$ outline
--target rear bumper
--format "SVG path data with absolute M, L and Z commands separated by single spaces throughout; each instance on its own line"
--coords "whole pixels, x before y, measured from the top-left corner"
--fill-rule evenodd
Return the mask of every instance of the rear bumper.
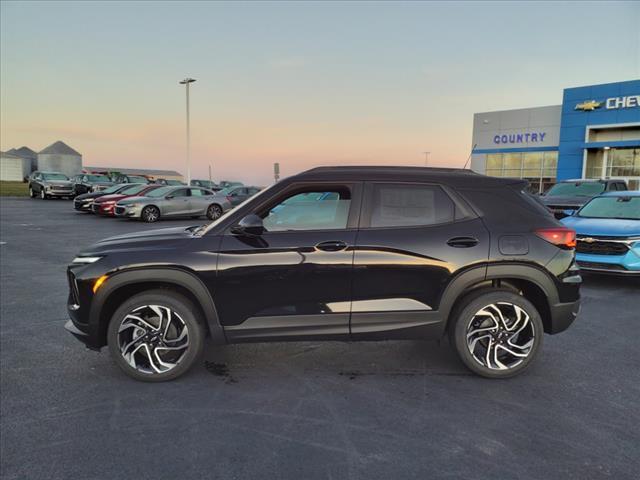
M 550 329 L 545 333 L 556 334 L 565 331 L 576 319 L 580 310 L 580 300 L 575 301 L 575 302 L 561 303 L 549 306 L 551 315 L 550 322 Z

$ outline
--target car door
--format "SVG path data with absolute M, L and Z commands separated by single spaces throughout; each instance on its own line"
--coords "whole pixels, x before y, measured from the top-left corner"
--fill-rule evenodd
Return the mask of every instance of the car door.
M 243 202 L 248 196 L 247 188 L 243 187 L 238 187 L 230 192 L 229 196 L 232 206 L 236 206 Z
M 454 192 L 440 185 L 415 183 L 373 183 L 366 184 L 362 214 L 354 258 L 352 313 L 350 326 L 353 338 L 375 337 L 381 335 L 386 337 L 411 338 L 441 327 L 442 319 L 438 313 L 439 301 L 448 282 L 464 266 L 487 262 L 489 247 L 489 235 L 481 221 Z
M 233 234 L 230 228 L 222 237 L 219 252 L 215 293 L 216 310 L 229 338 L 237 341 L 264 338 L 348 337 L 353 253 L 356 237 L 361 195 L 361 184 L 351 182 L 337 183 L 293 184 L 275 198 L 257 207 L 253 212 L 264 219 L 265 232 L 259 236 Z M 310 191 L 334 191 L 338 193 L 333 202 L 308 202 L 291 200 Z
M 190 203 L 189 188 L 180 188 L 171 192 L 167 195 L 162 203 L 161 212 L 162 216 L 175 216 L 188 215 L 190 212 Z
M 201 188 L 190 188 L 190 215 L 205 215 L 206 210 L 210 203 L 210 197 L 208 197 L 209 193 Z

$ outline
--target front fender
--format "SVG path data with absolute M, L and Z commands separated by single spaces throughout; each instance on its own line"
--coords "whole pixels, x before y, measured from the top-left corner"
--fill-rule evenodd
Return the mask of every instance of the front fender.
M 195 274 L 180 268 L 164 266 L 160 267 L 141 267 L 118 271 L 110 275 L 95 295 L 92 302 L 89 317 L 89 323 L 90 337 L 99 338 L 105 326 L 101 320 L 102 310 L 112 294 L 123 287 L 146 283 L 159 283 L 179 286 L 191 292 L 198 302 L 205 317 L 205 321 L 214 344 L 223 344 L 227 342 L 224 331 L 220 324 L 214 302 L 208 290 L 202 281 Z

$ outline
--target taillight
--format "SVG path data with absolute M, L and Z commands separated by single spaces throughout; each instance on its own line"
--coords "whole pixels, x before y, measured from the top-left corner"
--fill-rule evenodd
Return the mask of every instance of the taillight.
M 561 227 L 559 228 L 551 228 L 539 229 L 535 231 L 536 235 L 553 244 L 562 248 L 571 249 L 576 247 L 576 234 L 575 230 L 568 228 Z

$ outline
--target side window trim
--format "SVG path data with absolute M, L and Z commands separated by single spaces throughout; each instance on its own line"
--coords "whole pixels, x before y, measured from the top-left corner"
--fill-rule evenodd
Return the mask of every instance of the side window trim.
M 327 229 L 288 231 L 278 231 L 268 232 L 269 235 L 316 232 L 349 231 L 357 230 L 360 219 L 364 185 L 364 182 L 356 181 L 342 181 L 338 180 L 333 182 L 321 181 L 300 182 L 291 184 L 281 191 L 274 197 L 267 199 L 250 210 L 245 212 L 243 216 L 253 213 L 258 214 L 277 205 L 286 198 L 298 191 L 308 188 L 327 188 L 339 186 L 348 186 L 351 190 L 351 201 L 345 229 Z M 225 235 L 231 234 L 230 231 L 234 224 L 242 217 L 236 219 L 236 222 L 230 222 L 225 228 Z
M 461 198 L 457 193 L 447 186 L 436 182 L 419 182 L 388 180 L 383 180 L 379 181 L 367 181 L 364 185 L 360 218 L 359 229 L 375 230 L 378 229 L 396 229 L 400 228 L 405 229 L 425 228 L 436 227 L 466 221 L 477 216 Z M 419 186 L 427 186 L 440 188 L 443 192 L 452 202 L 454 206 L 454 217 L 452 221 L 429 224 L 406 225 L 400 226 L 371 226 L 371 218 L 373 211 L 373 197 L 374 185 L 396 185 Z

